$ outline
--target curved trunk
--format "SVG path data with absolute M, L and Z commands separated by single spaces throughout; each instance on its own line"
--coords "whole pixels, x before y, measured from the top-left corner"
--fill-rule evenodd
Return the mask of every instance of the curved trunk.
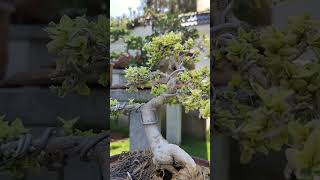
M 115 111 L 122 110 L 128 111 L 140 109 L 142 116 L 142 123 L 144 127 L 145 133 L 153 155 L 153 162 L 155 166 L 159 169 L 163 170 L 165 169 L 172 173 L 172 179 L 175 180 L 182 179 L 191 180 L 206 179 L 207 174 L 202 173 L 202 169 L 198 166 L 190 155 L 178 146 L 174 144 L 170 144 L 162 135 L 157 125 L 156 109 L 162 105 L 168 103 L 169 99 L 177 95 L 177 88 L 176 75 L 180 72 L 184 70 L 178 69 L 170 74 L 169 76 L 165 76 L 167 83 L 168 88 L 166 93 L 159 96 L 155 97 L 146 103 L 142 105 L 138 104 L 129 104 L 119 105 L 111 107 L 111 111 Z
M 143 119 L 145 132 L 153 154 L 153 160 L 154 164 L 160 168 L 166 169 L 171 172 L 174 176 L 178 174 L 178 171 L 176 170 L 174 165 L 178 164 L 182 169 L 185 178 L 190 179 L 195 179 L 197 169 L 195 161 L 193 160 L 191 156 L 178 146 L 167 142 L 166 139 L 164 139 L 155 123 L 156 121 L 155 109 L 166 102 L 171 96 L 163 95 L 152 99 L 147 103 L 141 107 L 142 117 Z

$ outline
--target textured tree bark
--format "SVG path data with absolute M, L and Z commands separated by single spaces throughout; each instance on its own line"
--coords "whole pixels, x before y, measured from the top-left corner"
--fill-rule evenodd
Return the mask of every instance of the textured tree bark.
M 154 164 L 162 168 L 166 169 L 175 175 L 179 172 L 174 168 L 174 164 L 178 163 L 188 175 L 189 179 L 195 179 L 197 170 L 195 161 L 193 160 L 191 156 L 178 146 L 173 144 L 168 143 L 166 139 L 164 139 L 159 130 L 155 124 L 144 124 L 145 132 L 153 154 L 153 160 Z M 176 91 L 176 79 L 175 77 L 171 79 L 167 82 L 168 88 L 167 93 L 152 99 L 141 107 L 142 118 L 144 122 L 156 122 L 156 118 L 155 109 L 162 105 L 166 103 L 166 101 L 173 96 L 169 94 L 174 94 Z
M 197 166 L 195 162 L 191 156 L 178 146 L 170 143 L 162 136 L 160 131 L 157 125 L 156 109 L 162 105 L 167 103 L 170 98 L 176 96 L 177 89 L 176 76 L 179 72 L 183 71 L 181 68 L 173 72 L 169 76 L 165 76 L 167 80 L 167 85 L 168 89 L 167 92 L 150 100 L 146 103 L 142 105 L 138 104 L 119 105 L 114 107 L 111 107 L 111 111 L 115 111 L 120 110 L 130 111 L 140 109 L 142 115 L 142 119 L 145 132 L 149 144 L 153 155 L 153 162 L 157 167 L 159 169 L 165 169 L 171 172 L 173 176 L 173 179 L 190 179 L 195 180 L 200 178 L 203 173 L 198 173 Z M 178 172 L 177 167 L 179 170 Z
M 150 123 L 144 123 L 144 128 L 147 138 L 149 144 L 153 155 L 153 163 L 160 169 L 165 169 L 171 172 L 176 177 L 182 174 L 178 173 L 182 172 L 183 177 L 189 179 L 195 180 L 200 175 L 197 172 L 197 166 L 195 162 L 192 157 L 177 145 L 168 143 L 168 141 L 162 136 L 160 131 L 156 124 L 156 117 L 155 110 L 160 106 L 166 103 L 169 99 L 173 97 L 172 93 L 176 87 L 176 84 L 169 81 L 170 86 L 169 87 L 167 93 L 152 99 L 147 103 L 142 105 L 138 104 L 134 104 L 124 105 L 124 107 L 111 107 L 111 111 L 116 111 L 120 109 L 124 109 L 126 111 L 130 111 L 140 109 L 142 116 L 143 122 L 152 122 Z M 175 167 L 178 166 L 183 168 L 178 172 Z
M 174 165 L 174 163 L 177 163 L 188 170 L 191 174 L 196 172 L 196 164 L 194 160 L 182 149 L 178 145 L 170 144 L 164 139 L 156 125 L 152 124 L 148 125 L 144 125 L 146 134 L 152 151 L 154 156 L 153 159 L 154 164 L 158 165 L 161 167 L 166 167 L 166 169 L 174 173 L 174 170 L 168 167 Z M 163 96 L 159 96 L 151 100 L 142 107 L 141 110 L 143 119 L 155 120 L 155 114 L 153 110 L 165 103 L 167 97 Z

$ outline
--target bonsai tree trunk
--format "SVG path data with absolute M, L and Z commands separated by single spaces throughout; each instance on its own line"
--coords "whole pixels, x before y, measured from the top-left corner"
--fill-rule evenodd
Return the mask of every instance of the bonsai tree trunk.
M 172 173 L 172 179 L 186 179 L 192 180 L 205 179 L 205 174 L 199 173 L 201 170 L 196 164 L 192 157 L 186 152 L 177 145 L 168 143 L 168 141 L 162 136 L 160 131 L 157 125 L 157 120 L 155 110 L 162 105 L 167 103 L 170 99 L 176 95 L 176 78 L 172 78 L 167 82 L 168 88 L 165 94 L 163 94 L 152 99 L 146 103 L 142 105 L 138 104 L 129 104 L 124 107 L 117 107 L 115 106 L 111 108 L 111 111 L 116 111 L 123 108 L 127 111 L 135 110 L 140 109 L 142 115 L 142 119 L 144 128 L 149 145 L 153 154 L 153 162 L 157 167 L 157 169 L 165 169 Z
M 152 99 L 141 107 L 142 119 L 143 119 L 145 132 L 150 146 L 153 153 L 153 160 L 154 164 L 160 168 L 166 169 L 173 174 L 173 179 L 175 178 L 192 179 L 196 179 L 197 171 L 197 167 L 195 162 L 192 157 L 177 145 L 168 143 L 166 139 L 162 136 L 156 124 L 152 123 L 149 124 L 149 122 L 156 122 L 156 117 L 155 110 L 168 101 L 174 95 L 170 95 L 176 92 L 176 78 L 172 78 L 168 83 L 169 87 L 167 93 Z M 177 162 L 182 168 L 178 173 L 174 166 Z
M 196 164 L 192 157 L 182 149 L 178 146 L 173 144 L 169 144 L 166 139 L 164 139 L 160 132 L 158 128 L 155 124 L 146 124 L 144 126 L 147 138 L 154 156 L 153 157 L 153 162 L 160 167 L 162 167 L 168 170 L 174 174 L 178 172 L 173 168 L 174 163 L 178 162 L 184 169 L 184 170 L 190 178 L 194 177 L 196 170 Z M 143 119 L 150 121 L 155 121 L 155 113 L 154 109 L 158 108 L 161 105 L 169 98 L 165 96 L 160 96 L 151 100 L 143 106 L 141 110 Z

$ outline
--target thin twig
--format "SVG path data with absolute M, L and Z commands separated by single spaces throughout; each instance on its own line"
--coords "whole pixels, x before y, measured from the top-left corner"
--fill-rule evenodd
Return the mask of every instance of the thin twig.
M 224 23 L 226 24 L 221 24 L 214 26 L 210 29 L 210 32 L 214 34 L 212 35 L 214 35 L 220 31 L 231 29 L 235 30 L 239 28 L 240 24 L 241 23 Z
M 230 12 L 233 6 L 234 2 L 233 0 L 231 0 L 231 1 L 222 13 L 221 17 L 220 18 L 220 23 L 226 23 L 226 18 L 227 16 Z

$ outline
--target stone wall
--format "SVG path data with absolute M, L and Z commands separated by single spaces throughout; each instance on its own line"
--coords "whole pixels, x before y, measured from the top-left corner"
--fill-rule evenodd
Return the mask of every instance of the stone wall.
M 108 129 L 108 124 L 106 114 L 106 102 L 108 97 L 104 88 L 92 88 L 92 94 L 89 96 L 81 96 L 74 94 L 68 94 L 65 98 L 61 98 L 51 93 L 49 89 L 49 82 L 45 85 L 29 84 L 10 86 L 0 86 L 0 114 L 6 114 L 6 119 L 10 121 L 20 117 L 27 129 L 31 129 L 31 134 L 36 137 L 42 133 L 49 126 L 53 127 L 63 125 L 57 119 L 58 116 L 66 119 L 71 119 L 76 117 L 80 117 L 77 125 L 81 128 L 103 129 Z M 47 52 L 46 44 L 49 40 L 43 26 L 11 26 L 9 31 L 8 54 L 9 61 L 5 77 L 9 79 L 19 73 L 30 74 L 43 71 L 50 72 L 55 64 L 54 57 Z M 80 162 L 79 157 L 69 159 L 64 169 L 64 180 L 81 179 L 99 179 L 99 175 L 98 168 L 96 163 L 88 163 Z M 56 180 L 61 179 L 58 172 L 52 171 L 51 172 L 45 169 L 31 170 L 25 180 L 41 180 L 45 179 L 52 180 Z M 10 176 L 0 172 L 0 180 L 11 180 Z
M 61 124 L 57 119 L 58 116 L 66 119 L 70 119 L 80 116 L 79 125 L 83 127 L 92 128 L 107 128 L 106 115 L 106 104 L 105 104 L 107 96 L 104 89 L 99 89 L 93 90 L 91 96 L 81 96 L 73 94 L 68 95 L 64 98 L 61 98 L 51 93 L 48 87 L 25 87 L 21 88 L 0 88 L 0 114 L 6 114 L 8 119 L 13 120 L 17 117 L 21 118 L 25 125 L 30 126 L 38 125 L 49 126 L 60 126 Z
M 51 67 L 55 64 L 54 57 L 48 53 L 46 46 L 49 40 L 47 33 L 45 31 L 45 26 L 33 26 L 11 25 L 9 33 L 9 48 L 8 52 L 9 56 L 9 64 L 8 62 L 6 77 L 8 78 L 17 73 L 31 72 L 40 71 L 44 69 L 47 69 Z

